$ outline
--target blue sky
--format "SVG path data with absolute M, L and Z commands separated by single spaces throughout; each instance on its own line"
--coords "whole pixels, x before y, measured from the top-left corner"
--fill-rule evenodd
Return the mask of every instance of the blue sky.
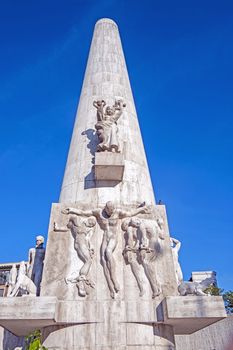
M 232 160 L 233 144 L 233 44 L 233 5 L 232 1 L 125 1 L 89 1 L 36 1 L 0 1 L 0 41 L 1 45 L 0 84 L 0 115 L 1 119 L 0 138 L 0 193 L 1 241 L 0 262 L 19 261 L 27 258 L 28 248 L 34 245 L 34 237 L 37 233 L 46 235 L 51 203 L 58 200 L 72 129 L 94 25 L 100 17 L 110 17 L 118 23 L 120 31 L 151 173 L 156 197 L 166 204 L 171 234 L 182 241 L 180 258 L 185 278 L 189 278 L 191 271 L 217 270 L 218 284 L 225 289 L 233 289 L 232 257 L 233 237 L 232 233 L 233 221 L 233 164 Z

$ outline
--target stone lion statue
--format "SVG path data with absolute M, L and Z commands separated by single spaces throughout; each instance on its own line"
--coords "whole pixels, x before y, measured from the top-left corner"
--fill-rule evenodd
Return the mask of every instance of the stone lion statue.
M 20 264 L 18 276 L 13 289 L 12 290 L 9 296 L 9 297 L 13 297 L 17 296 L 17 295 L 20 290 L 20 289 L 24 290 L 31 296 L 36 296 L 36 287 L 32 280 L 26 275 L 26 270 L 25 263 L 23 260 Z
M 179 294 L 182 296 L 188 295 L 207 296 L 208 296 L 208 294 L 204 292 L 210 286 L 215 284 L 215 280 L 211 277 L 205 279 L 199 283 L 197 282 L 193 282 L 185 281 L 181 283 L 178 287 Z

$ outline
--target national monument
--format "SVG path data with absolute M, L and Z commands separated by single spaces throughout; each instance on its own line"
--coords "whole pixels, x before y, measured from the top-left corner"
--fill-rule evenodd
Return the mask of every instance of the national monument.
M 113 20 L 103 18 L 96 23 L 88 60 L 61 190 L 59 202 L 52 205 L 42 280 L 40 287 L 40 296 L 28 295 L 21 297 L 9 297 L 0 299 L 0 325 L 18 336 L 26 335 L 35 329 L 41 329 L 45 346 L 52 350 L 153 350 L 175 349 L 175 334 L 190 334 L 226 317 L 222 297 L 206 295 L 205 288 L 213 282 L 208 278 L 199 284 L 194 282 L 184 282 L 178 259 L 179 240 L 170 237 L 165 206 L 156 204 L 139 126 L 128 74 L 117 26 Z

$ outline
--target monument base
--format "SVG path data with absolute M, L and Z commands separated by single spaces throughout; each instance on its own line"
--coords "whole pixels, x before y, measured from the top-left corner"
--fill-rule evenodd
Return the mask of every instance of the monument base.
M 141 303 L 134 301 L 123 301 L 119 300 L 98 302 L 91 301 L 65 300 L 61 301 L 54 297 L 27 297 L 17 298 L 2 298 L 0 302 L 1 311 L 0 320 L 0 325 L 17 336 L 27 335 L 35 329 L 41 329 L 45 346 L 52 350 L 66 350 L 70 349 L 81 350 L 124 350 L 128 349 L 141 350 L 175 349 L 174 334 L 189 334 L 220 320 L 226 317 L 225 310 L 222 297 L 194 296 L 178 296 L 166 297 L 162 302 L 149 300 Z
M 175 296 L 167 297 L 163 300 L 162 304 L 163 314 L 163 323 L 173 326 L 174 330 L 174 333 L 178 335 L 183 334 L 191 334 L 212 324 L 221 320 L 222 319 L 227 317 L 222 297 L 220 296 L 195 296 L 192 295 L 188 296 Z
M 25 336 L 37 329 L 40 329 L 47 326 L 55 324 L 55 313 L 57 301 L 57 297 L 37 297 L 25 296 L 23 297 L 1 298 L 0 303 L 0 308 L 1 312 L 0 317 L 0 325 L 12 333 L 17 336 Z

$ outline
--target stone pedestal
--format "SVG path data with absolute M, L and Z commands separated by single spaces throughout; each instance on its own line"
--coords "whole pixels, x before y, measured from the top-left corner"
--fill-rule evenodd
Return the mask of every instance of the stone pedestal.
M 164 323 L 173 326 L 175 334 L 189 334 L 193 333 L 222 319 L 226 317 L 226 311 L 224 305 L 223 300 L 221 296 L 183 296 L 185 297 L 177 296 L 171 296 L 165 298 L 162 303 L 163 311 L 163 317 L 162 319 Z
M 126 302 L 121 300 L 107 301 L 88 301 L 67 300 L 61 301 L 54 297 L 40 297 L 4 298 L 1 301 L 0 325 L 17 336 L 24 336 L 36 329 L 43 329 L 44 345 L 50 349 L 57 350 L 83 349 L 88 350 L 112 349 L 117 350 L 136 349 L 140 350 L 165 349 L 170 350 L 175 349 L 174 334 L 190 334 L 226 317 L 224 306 L 221 297 L 191 297 L 167 297 L 160 301 L 161 297 L 156 300 L 130 301 Z
M 121 153 L 105 152 L 96 152 L 95 155 L 95 167 L 94 165 L 95 173 L 95 179 L 97 180 L 114 181 L 118 181 L 118 182 L 122 181 L 123 177 L 124 169 L 124 162 L 123 157 Z

